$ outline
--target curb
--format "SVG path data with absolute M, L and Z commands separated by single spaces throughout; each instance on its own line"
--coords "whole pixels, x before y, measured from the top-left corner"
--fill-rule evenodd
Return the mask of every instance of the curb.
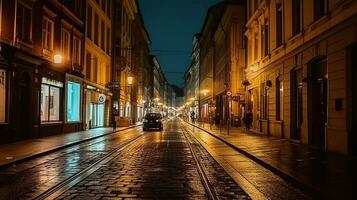
M 259 158 L 255 156 L 247 151 L 240 148 L 232 144 L 221 137 L 209 131 L 194 124 L 188 123 L 190 122 L 184 122 L 207 133 L 219 140 L 228 146 L 242 154 L 270 171 L 284 179 L 290 182 L 295 186 L 311 195 L 313 197 L 318 197 L 325 196 L 322 191 L 318 189 L 307 183 L 304 183 L 300 181 L 296 177 L 292 176 L 287 173 L 284 172 L 278 168 Z
M 0 164 L 0 170 L 2 170 L 18 164 L 44 156 L 59 150 L 63 149 L 79 144 L 96 139 L 102 137 L 110 135 L 116 133 L 124 131 L 141 126 L 143 125 L 141 124 L 137 125 L 135 125 L 127 127 L 123 129 L 106 133 L 102 135 L 100 135 L 85 139 L 77 141 L 60 146 L 54 147 L 50 149 L 43 152 L 33 154 L 26 157 L 11 161 L 11 162 L 3 164 Z

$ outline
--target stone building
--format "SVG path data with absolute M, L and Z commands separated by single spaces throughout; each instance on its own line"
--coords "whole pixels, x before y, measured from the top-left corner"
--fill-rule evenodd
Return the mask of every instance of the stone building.
M 241 84 L 244 76 L 245 60 L 245 46 L 243 40 L 245 21 L 245 1 L 233 0 L 226 0 L 211 7 L 208 12 L 204 25 L 201 32 L 199 42 L 200 48 L 200 116 L 202 121 L 209 121 L 214 118 L 219 119 L 221 125 L 226 125 L 234 116 L 241 116 L 243 112 L 244 88 Z
M 83 105 L 84 129 L 88 129 L 106 126 L 110 125 L 111 98 L 112 94 L 110 90 L 107 86 L 110 81 L 111 83 L 112 77 L 111 69 L 112 67 L 111 62 L 112 40 L 112 31 L 111 26 L 113 0 L 102 0 L 98 1 L 92 0 L 86 0 L 85 42 L 85 60 L 84 58 L 85 66 L 84 71 L 85 77 L 84 82 Z
M 357 1 L 349 0 L 257 0 L 248 2 L 247 27 L 246 35 L 248 39 L 248 61 L 246 71 L 246 78 L 243 82 L 246 87 L 246 101 L 254 116 L 253 127 L 256 131 L 266 134 L 288 139 L 335 152 L 355 154 L 357 149 L 356 130 L 356 106 L 352 104 L 356 102 L 356 71 L 354 66 L 357 61 L 356 43 L 357 39 Z
M 35 1 L 19 0 L 0 0 L 0 131 L 2 135 L 0 142 L 4 143 L 62 133 L 82 130 L 83 119 L 81 112 L 83 78 L 84 26 L 84 17 L 83 6 L 84 0 L 70 0 L 66 1 L 52 0 L 48 1 L 42 0 Z

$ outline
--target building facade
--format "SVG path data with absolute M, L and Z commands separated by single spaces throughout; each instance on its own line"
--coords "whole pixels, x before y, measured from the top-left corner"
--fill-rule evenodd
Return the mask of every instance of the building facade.
M 84 39 L 83 35 L 84 29 L 84 23 L 83 0 L 63 2 L 55 0 L 45 1 L 2 0 L 0 5 L 0 36 L 1 40 L 0 69 L 0 130 L 4 143 L 62 133 L 82 130 L 83 117 L 81 113 L 82 109 L 83 63 Z
M 248 44 L 246 76 L 244 83 L 246 87 L 246 102 L 254 117 L 253 128 L 262 133 L 288 139 L 335 152 L 355 154 L 357 149 L 356 130 L 356 107 L 351 103 L 355 100 L 356 94 L 355 80 L 356 70 L 352 66 L 356 63 L 357 7 L 357 2 L 352 0 L 273 0 L 269 1 L 263 0 L 248 1 L 247 28 L 246 35 L 248 39 Z
M 200 56 L 201 60 L 200 65 L 200 116 L 202 121 L 210 121 L 214 118 L 216 123 L 223 125 L 227 125 L 234 117 L 242 117 L 244 110 L 244 88 L 241 81 L 244 79 L 245 59 L 245 46 L 243 41 L 245 22 L 245 1 L 231 1 L 227 0 L 215 5 L 209 9 L 204 26 L 201 33 L 200 40 Z
M 84 71 L 85 76 L 83 88 L 83 115 L 84 119 L 83 122 L 84 129 L 88 129 L 107 126 L 111 124 L 110 117 L 111 119 L 111 98 L 112 94 L 110 90 L 107 86 L 112 80 L 111 66 L 112 37 L 111 22 L 113 0 L 100 0 L 102 1 L 87 0 L 86 3 L 85 40 L 85 57 L 84 61 L 85 66 Z
M 200 65 L 199 58 L 200 60 L 199 47 L 199 34 L 196 34 L 193 38 L 192 43 L 193 49 L 192 47 L 191 63 L 189 67 L 186 71 L 184 77 L 185 75 L 185 92 L 186 102 L 188 102 L 187 111 L 187 113 L 192 113 L 192 111 L 195 115 L 195 119 L 199 117 L 199 86 L 200 74 L 199 76 Z

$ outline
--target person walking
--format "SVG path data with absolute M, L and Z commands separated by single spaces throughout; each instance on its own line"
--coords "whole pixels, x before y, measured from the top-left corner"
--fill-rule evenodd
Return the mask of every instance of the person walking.
M 115 118 L 115 116 L 112 123 L 113 125 L 113 131 L 117 130 L 116 129 L 117 124 Z
M 193 110 L 191 113 L 191 120 L 194 125 L 195 122 L 195 112 Z
M 246 126 L 246 131 L 249 131 L 250 130 L 253 119 L 253 115 L 251 111 L 247 111 L 245 114 L 245 115 L 243 119 L 244 122 Z

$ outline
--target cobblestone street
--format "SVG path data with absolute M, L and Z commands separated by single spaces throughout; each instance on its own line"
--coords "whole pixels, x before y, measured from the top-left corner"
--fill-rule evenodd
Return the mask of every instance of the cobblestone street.
M 208 195 L 197 166 L 189 145 L 189 142 L 200 163 L 215 196 L 221 199 L 251 199 L 237 184 L 194 138 L 183 130 L 179 122 L 176 120 L 167 122 L 163 132 L 144 132 L 137 128 L 110 136 L 107 136 L 50 154 L 1 171 L 1 181 L 0 192 L 3 199 L 31 199 L 42 198 L 42 194 L 52 190 L 63 182 L 87 168 L 93 168 L 93 164 L 104 158 L 112 152 L 118 152 L 106 164 L 99 164 L 98 169 L 72 186 L 64 190 L 57 195 L 57 199 L 111 199 L 134 198 L 169 199 L 209 199 Z M 118 147 L 135 137 L 139 138 L 118 151 Z

